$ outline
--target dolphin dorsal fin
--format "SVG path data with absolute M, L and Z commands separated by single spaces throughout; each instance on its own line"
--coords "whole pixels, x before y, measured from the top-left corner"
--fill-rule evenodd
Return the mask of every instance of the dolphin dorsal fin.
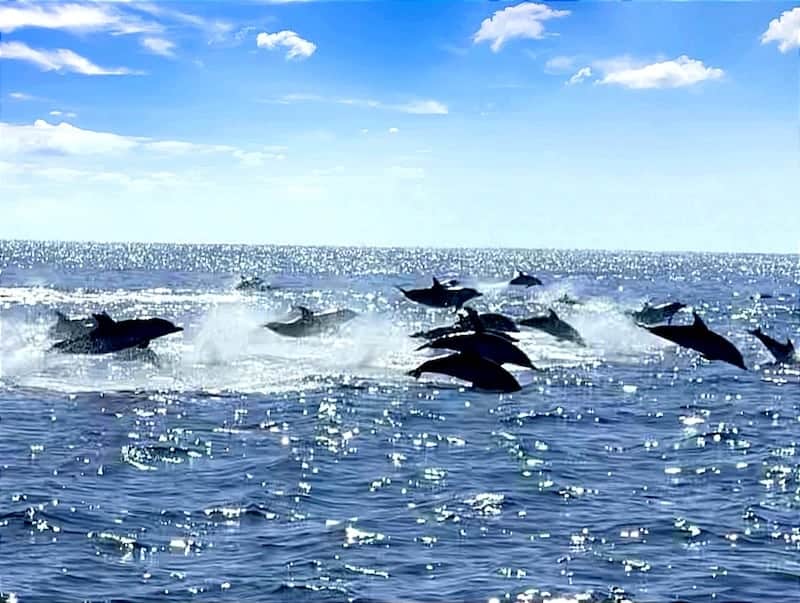
M 559 318 L 555 311 L 551 309 L 549 309 L 548 316 L 551 319 L 558 320 Z
M 485 326 L 478 312 L 472 308 L 468 307 L 465 307 L 470 325 L 476 333 L 485 331 Z
M 61 323 L 63 322 L 67 322 L 69 320 L 67 316 L 62 312 L 58 310 L 55 310 L 56 318 L 57 316 L 57 321 Z
M 437 289 L 443 289 L 444 287 L 439 280 L 435 277 L 433 277 L 433 284 L 432 288 Z
M 694 314 L 693 312 L 694 321 L 693 326 L 699 328 L 706 330 L 708 329 L 708 328 L 700 316 L 695 312 Z
M 301 317 L 303 320 L 307 320 L 311 318 L 313 316 L 313 312 L 311 310 L 304 306 L 295 306 L 295 309 L 301 313 Z
M 95 321 L 98 329 L 106 329 L 113 326 L 116 322 L 105 312 L 97 314 L 91 314 Z

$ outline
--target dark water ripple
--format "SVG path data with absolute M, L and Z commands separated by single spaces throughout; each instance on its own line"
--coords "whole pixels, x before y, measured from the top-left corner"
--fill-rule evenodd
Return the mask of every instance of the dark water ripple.
M 356 250 L 106 245 L 13 242 L 0 244 L 0 584 L 1 600 L 38 601 L 511 601 L 774 601 L 800 598 L 800 371 L 768 366 L 766 352 L 743 332 L 756 324 L 799 340 L 798 257 L 726 255 L 470 250 Z M 422 280 L 431 272 L 463 276 L 489 291 L 479 307 L 520 315 L 534 313 L 567 293 L 586 302 L 581 307 L 559 309 L 584 332 L 590 347 L 582 351 L 527 333 L 521 345 L 547 370 L 527 377 L 525 390 L 510 396 L 478 394 L 451 384 L 415 383 L 402 374 L 420 359 L 406 333 L 450 319 L 447 313 L 428 312 L 399 300 L 392 286 Z M 164 315 L 187 326 L 185 334 L 156 345 L 165 362 L 161 369 L 104 359 L 53 359 L 41 353 L 54 306 L 79 314 L 102 306 L 124 315 Z M 629 323 L 622 313 L 648 299 L 679 298 L 703 310 L 710 324 L 733 338 L 754 370 L 743 372 L 667 348 Z M 317 306 L 351 305 L 371 319 L 336 338 L 296 343 L 254 335 L 257 324 L 300 301 Z M 548 283 L 544 289 L 520 294 L 495 285 L 518 265 L 529 266 Z M 260 297 L 230 291 L 239 271 L 263 273 L 286 288 Z

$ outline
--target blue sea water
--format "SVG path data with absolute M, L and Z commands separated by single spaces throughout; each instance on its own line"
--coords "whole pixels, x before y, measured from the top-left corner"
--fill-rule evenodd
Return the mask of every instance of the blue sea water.
M 1 242 L 0 255 L 0 599 L 23 601 L 317 601 L 432 602 L 477 601 L 785 601 L 800 598 L 800 369 L 771 366 L 768 352 L 745 330 L 760 325 L 777 337 L 800 339 L 798 256 L 620 253 L 577 251 L 357 249 Z M 514 371 L 525 388 L 511 395 L 477 393 L 445 378 L 415 381 L 404 374 L 427 357 L 408 333 L 452 321 L 452 311 L 427 309 L 403 299 L 395 285 L 427 284 L 431 274 L 456 277 L 486 293 L 473 306 L 521 318 L 554 307 L 587 341 L 586 349 L 555 341 L 544 333 L 524 332 L 520 345 L 543 371 Z M 152 343 L 162 366 L 100 357 L 61 356 L 46 352 L 55 308 L 76 316 L 105 309 L 117 318 L 161 315 L 186 329 Z M 751 371 L 701 360 L 639 329 L 626 314 L 647 300 L 688 302 L 718 331 L 738 344 Z M 350 307 L 362 315 L 336 335 L 290 341 L 258 327 L 299 303 L 316 309 Z M 235 292 L 238 274 L 259 274 L 280 288 L 263 293 Z M 543 279 L 545 286 L 517 291 L 504 285 L 519 265 Z M 565 293 L 583 303 L 569 306 L 558 301 Z

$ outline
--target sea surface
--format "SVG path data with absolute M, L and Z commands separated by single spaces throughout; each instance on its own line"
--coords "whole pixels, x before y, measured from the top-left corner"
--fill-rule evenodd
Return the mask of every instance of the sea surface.
M 800 340 L 800 257 L 794 256 L 511 250 L 361 249 L 0 242 L 0 601 L 356 601 L 363 602 L 616 601 L 791 601 L 800 597 L 800 368 L 771 366 L 769 353 L 745 330 L 759 325 L 778 338 Z M 431 275 L 457 278 L 485 292 L 472 306 L 521 318 L 553 309 L 580 331 L 588 345 L 583 349 L 534 331 L 523 332 L 520 345 L 542 371 L 513 370 L 525 388 L 511 395 L 480 393 L 447 378 L 414 380 L 404 374 L 428 357 L 409 333 L 453 321 L 453 311 L 427 309 L 404 299 L 394 286 L 429 285 Z M 186 329 L 152 343 L 162 366 L 118 359 L 54 354 L 47 334 L 57 308 L 75 317 L 105 310 L 118 319 L 159 315 Z M 699 359 L 638 328 L 628 314 L 648 300 L 687 302 L 740 347 L 750 371 Z M 361 315 L 337 334 L 297 340 L 282 338 L 259 325 L 286 315 L 298 303 L 318 310 L 349 307 Z M 278 288 L 262 294 L 234 291 L 240 274 L 260 275 Z M 519 266 L 542 278 L 545 286 L 519 290 L 505 285 Z M 690 322 L 691 313 L 679 313 L 676 323 Z M 566 294 L 581 304 L 558 302 Z

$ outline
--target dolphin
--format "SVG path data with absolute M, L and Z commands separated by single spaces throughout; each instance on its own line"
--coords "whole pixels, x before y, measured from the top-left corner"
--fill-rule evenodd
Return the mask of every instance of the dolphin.
M 474 327 L 479 325 L 488 330 L 507 332 L 519 332 L 519 329 L 512 319 L 498 313 L 480 313 L 469 307 L 465 307 L 466 317 L 459 318 L 459 324 L 464 324 Z
M 682 309 L 686 307 L 686 304 L 675 302 L 661 304 L 653 306 L 647 302 L 641 310 L 631 313 L 636 321 L 643 324 L 652 325 L 666 320 L 670 325 L 675 314 Z
M 299 311 L 300 315 L 297 319 L 287 322 L 269 322 L 263 326 L 281 335 L 297 338 L 316 335 L 335 330 L 340 326 L 356 317 L 357 313 L 348 309 L 343 309 L 316 314 L 304 306 L 298 306 L 294 309 Z
M 243 291 L 248 291 L 265 292 L 274 289 L 274 287 L 268 284 L 258 276 L 247 277 L 243 275 L 240 276 L 240 282 L 235 287 L 236 290 Z
M 57 318 L 57 322 L 51 326 L 48 332 L 49 336 L 53 339 L 70 339 L 88 334 L 92 330 L 98 325 L 93 317 L 75 319 L 71 319 L 60 311 L 56 310 L 55 313 Z
M 520 320 L 518 324 L 541 330 L 559 339 L 573 342 L 580 346 L 585 346 L 585 343 L 578 332 L 570 325 L 558 317 L 558 316 L 551 308 L 546 316 L 536 316 Z
M 53 345 L 51 349 L 65 353 L 84 354 L 103 354 L 122 351 L 131 348 L 147 348 L 151 340 L 173 333 L 182 331 L 183 329 L 164 319 L 156 318 L 115 321 L 106 313 L 92 314 L 97 326 L 86 335 L 64 340 Z
M 410 337 L 423 338 L 431 340 L 450 335 L 480 330 L 490 331 L 497 336 L 512 342 L 517 342 L 515 338 L 507 334 L 507 332 L 518 332 L 519 328 L 510 318 L 496 313 L 478 313 L 472 308 L 464 307 L 467 316 L 460 316 L 455 324 L 448 326 L 435 328 L 430 330 L 413 333 Z
M 459 310 L 467 301 L 483 295 L 475 289 L 464 287 L 453 288 L 445 286 L 434 277 L 432 286 L 428 288 L 406 290 L 402 288 L 397 287 L 407 298 L 415 302 L 432 307 L 443 308 L 454 307 Z
M 526 354 L 512 343 L 490 332 L 482 331 L 473 333 L 454 335 L 440 338 L 421 346 L 416 350 L 421 350 L 426 348 L 443 349 L 477 355 L 500 365 L 508 363 L 537 370 Z
M 527 288 L 533 286 L 539 286 L 543 285 L 542 281 L 536 277 L 528 274 L 518 269 L 518 275 L 508 283 L 513 286 L 524 286 Z
M 757 338 L 769 351 L 773 356 L 778 364 L 790 364 L 800 361 L 796 353 L 792 342 L 788 337 L 785 344 L 778 341 L 767 335 L 759 327 L 753 330 L 747 332 Z
M 564 293 L 561 297 L 556 300 L 556 302 L 566 305 L 581 305 L 584 303 L 577 299 L 570 297 L 568 294 Z
M 740 352 L 730 341 L 709 329 L 697 313 L 693 313 L 694 321 L 692 325 L 673 326 L 669 325 L 652 326 L 640 325 L 655 335 L 681 346 L 695 350 L 708 360 L 719 360 L 729 363 L 742 369 L 747 370 Z
M 474 388 L 478 389 L 508 393 L 518 391 L 522 388 L 513 375 L 496 363 L 474 354 L 459 353 L 436 358 L 426 361 L 407 374 L 417 379 L 424 373 L 436 373 L 448 375 L 471 383 Z

